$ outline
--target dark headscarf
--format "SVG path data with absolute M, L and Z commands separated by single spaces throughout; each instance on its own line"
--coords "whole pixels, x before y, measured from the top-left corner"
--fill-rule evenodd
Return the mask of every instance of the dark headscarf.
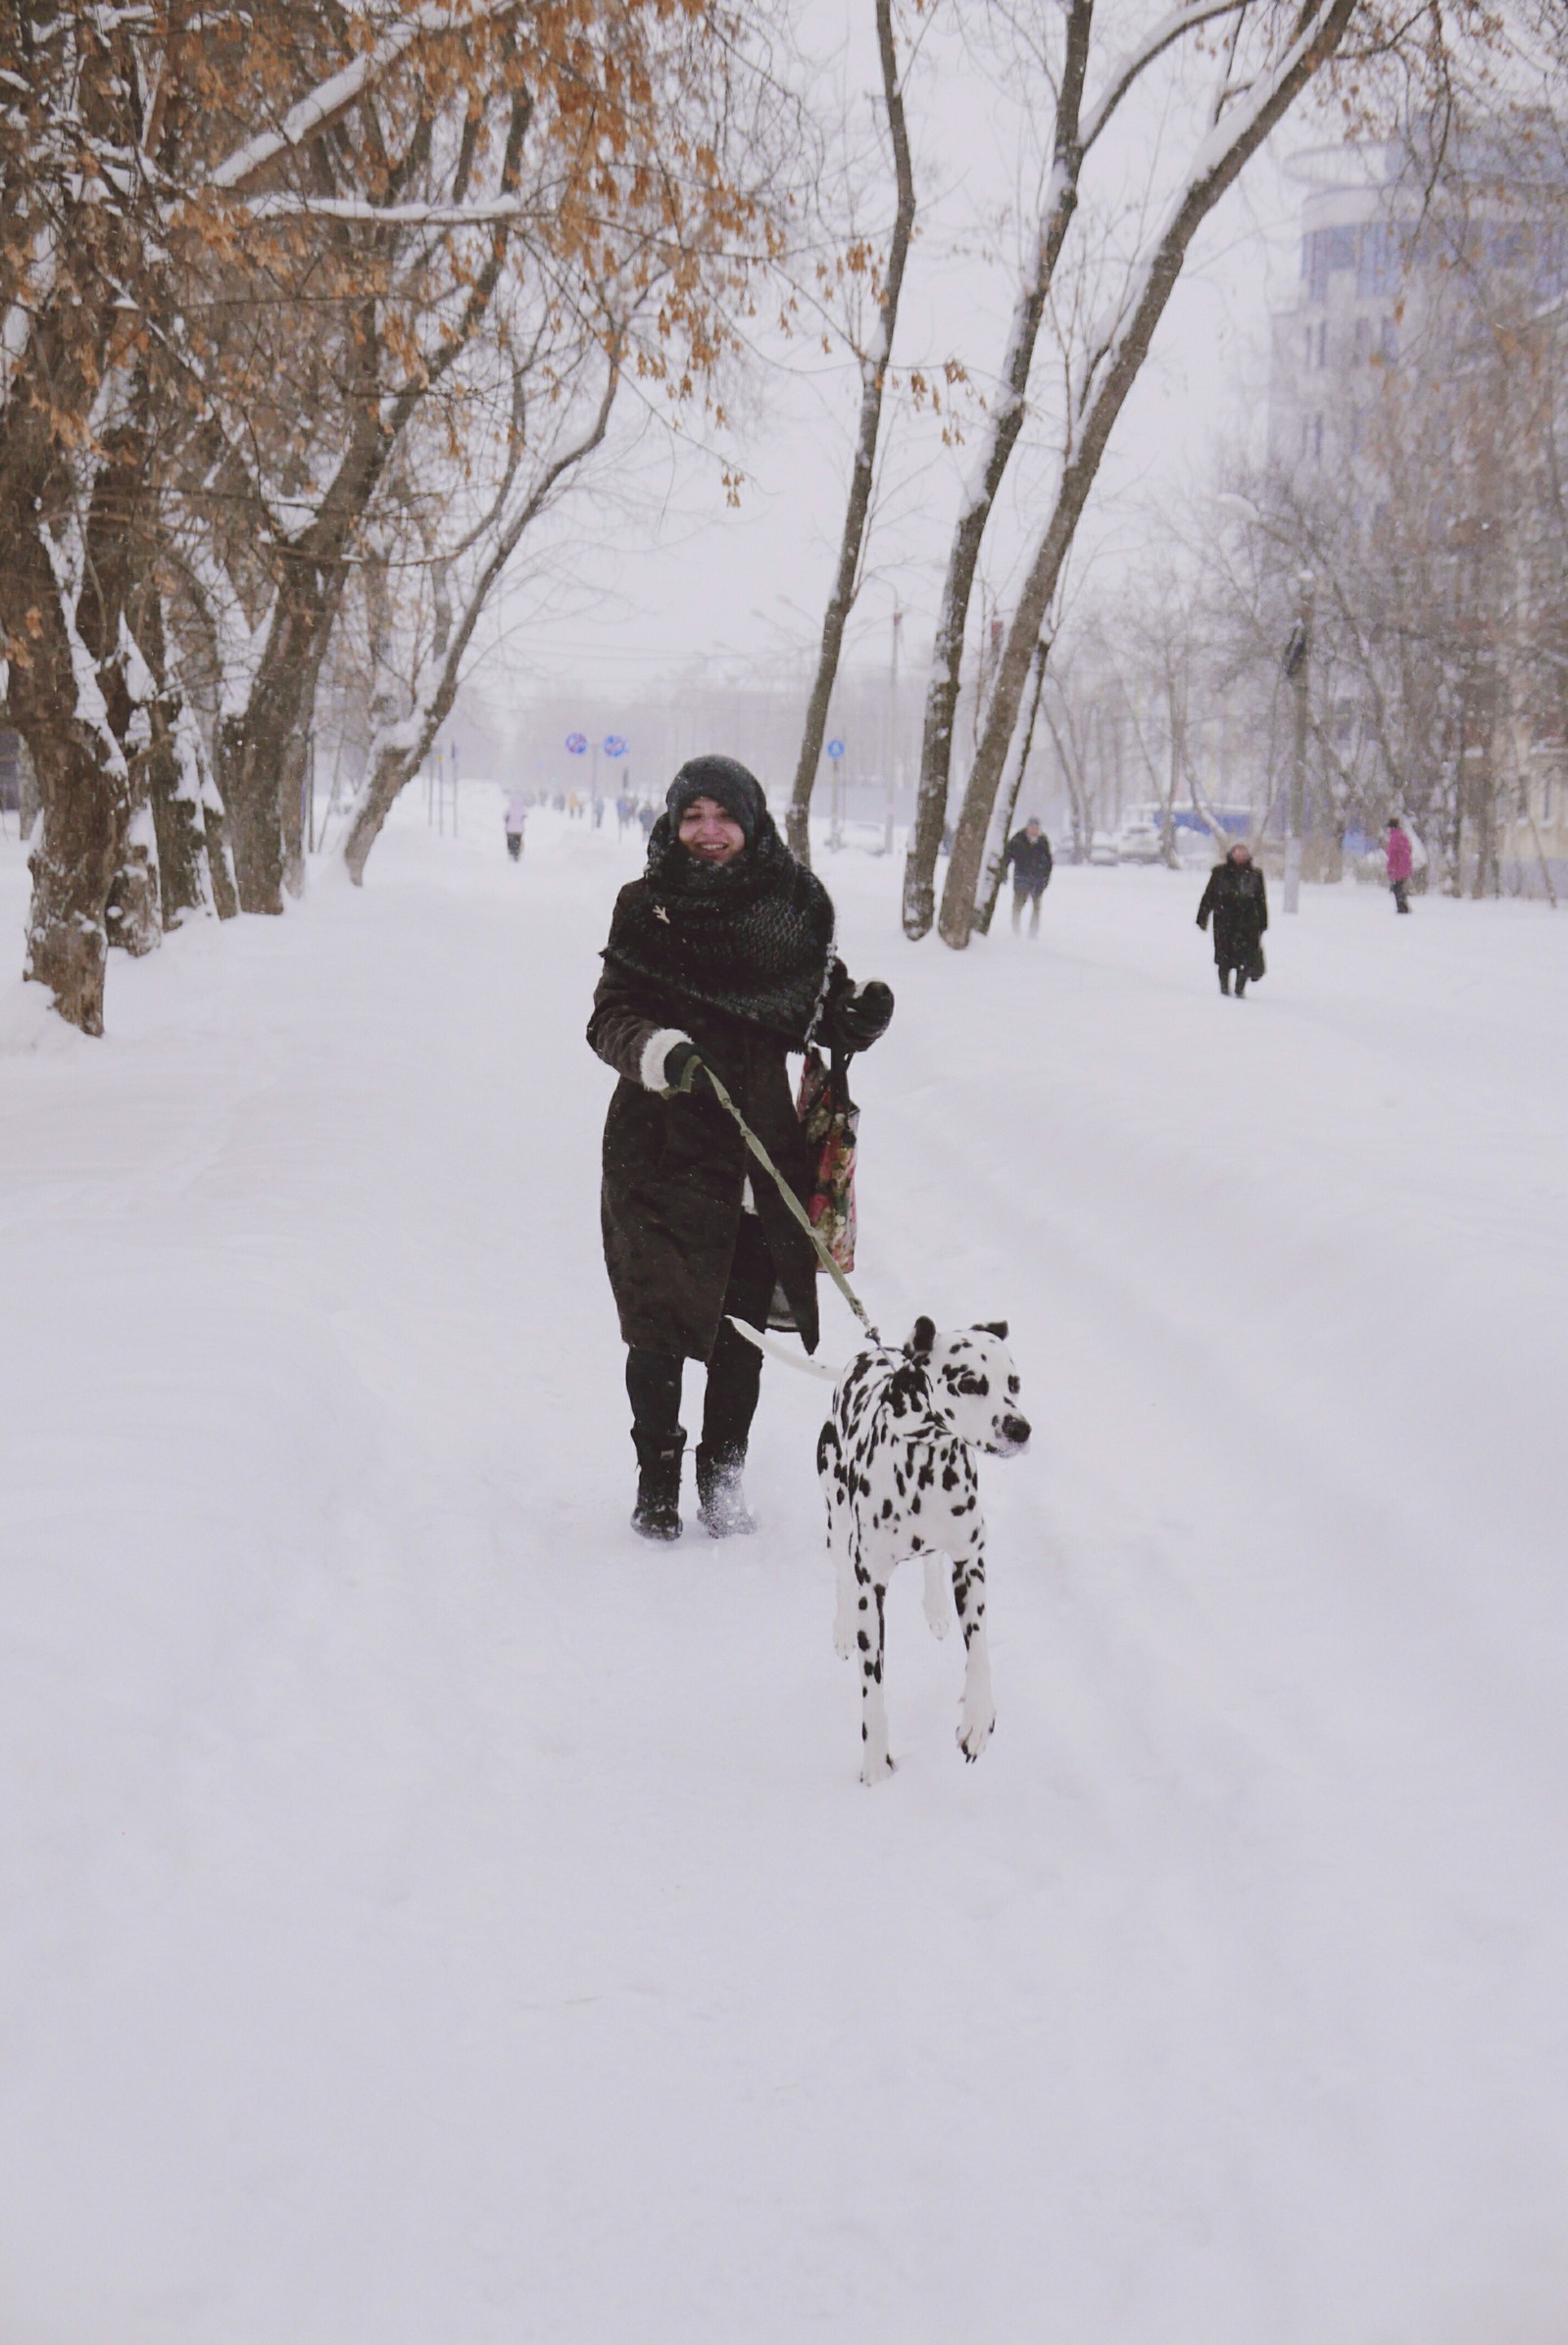
M 744 766 L 724 757 L 702 757 L 685 764 L 667 793 L 666 810 L 652 827 L 645 879 L 623 889 L 616 903 L 604 958 L 668 993 L 726 1012 L 780 1038 L 793 1049 L 805 1048 L 819 1015 L 833 957 L 834 916 L 831 902 L 816 876 L 797 862 L 778 834 L 760 785 Z M 677 838 L 680 816 L 696 798 L 705 796 L 724 806 L 747 834 L 747 846 L 725 864 L 708 863 L 690 855 Z
M 740 761 L 718 755 L 702 755 L 687 761 L 675 776 L 666 795 L 666 810 L 676 831 L 688 807 L 704 796 L 722 806 L 742 828 L 748 847 L 753 844 L 762 823 L 770 819 L 760 783 Z

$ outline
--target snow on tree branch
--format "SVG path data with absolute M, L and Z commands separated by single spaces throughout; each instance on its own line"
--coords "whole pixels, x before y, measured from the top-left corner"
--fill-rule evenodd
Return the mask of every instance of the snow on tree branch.
M 269 165 L 325 131 L 406 55 L 423 34 L 453 27 L 455 17 L 448 0 L 425 0 L 362 57 L 325 80 L 291 108 L 280 125 L 246 142 L 212 173 L 208 184 L 217 190 L 239 191 L 255 179 Z M 479 17 L 492 16 L 506 0 L 490 0 L 472 12 Z

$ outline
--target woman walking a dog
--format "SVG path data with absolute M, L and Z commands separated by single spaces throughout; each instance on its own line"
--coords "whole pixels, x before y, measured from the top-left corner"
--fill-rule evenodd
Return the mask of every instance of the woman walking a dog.
M 728 1325 L 728 1313 L 756 1327 L 795 1327 L 809 1352 L 818 1342 L 814 1250 L 760 1166 L 754 1182 L 743 1137 L 705 1079 L 710 1064 L 801 1200 L 808 1197 L 813 1171 L 795 1106 L 785 1055 L 814 1042 L 845 1054 L 865 1048 L 885 1031 L 894 1010 L 890 988 L 853 984 L 834 953 L 834 910 L 822 885 L 783 845 L 757 778 L 733 758 L 704 755 L 680 768 L 650 837 L 646 875 L 618 893 L 587 1035 L 591 1047 L 619 1076 L 604 1133 L 602 1217 L 605 1257 L 628 1352 L 626 1376 L 639 1476 L 633 1527 L 650 1539 L 680 1537 L 679 1491 L 686 1436 L 680 1421 L 682 1365 L 689 1356 L 707 1362 L 707 1389 L 696 1464 L 700 1521 L 715 1539 L 754 1529 L 740 1480 L 760 1386 L 760 1354 Z

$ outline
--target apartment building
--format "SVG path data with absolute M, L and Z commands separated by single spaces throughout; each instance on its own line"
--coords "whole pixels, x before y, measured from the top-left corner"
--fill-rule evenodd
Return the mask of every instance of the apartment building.
M 1274 316 L 1268 428 L 1270 462 L 1304 520 L 1333 519 L 1355 592 L 1380 580 L 1385 604 L 1369 612 L 1364 634 L 1385 644 L 1389 674 L 1355 676 L 1353 660 L 1318 673 L 1325 757 L 1363 780 L 1369 802 L 1388 779 L 1390 684 L 1414 646 L 1448 712 L 1438 773 L 1413 772 L 1388 794 L 1428 806 L 1459 885 L 1568 894 L 1568 532 L 1559 486 L 1568 446 L 1568 404 L 1560 389 L 1568 360 L 1568 175 L 1556 127 L 1520 115 L 1502 131 L 1454 135 L 1426 168 L 1403 147 L 1350 144 L 1301 155 L 1292 168 L 1303 190 L 1297 296 Z M 1358 535 L 1367 557 L 1359 579 L 1353 556 Z

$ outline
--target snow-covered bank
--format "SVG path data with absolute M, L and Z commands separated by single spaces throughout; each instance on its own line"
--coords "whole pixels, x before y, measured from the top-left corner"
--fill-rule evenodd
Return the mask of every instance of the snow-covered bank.
M 0 1053 L 0 1494 L 3 1557 L 0 2335 L 25 2345 L 292 2345 L 1030 2337 L 1061 2345 L 1442 2345 L 1545 2339 L 1567 2322 L 1568 1946 L 1560 1417 L 1567 1366 L 1568 931 L 1544 911 L 1310 891 L 1255 999 L 1220 1001 L 1186 882 L 1158 872 L 1060 872 L 1038 946 L 1002 932 L 960 958 L 899 941 L 892 867 L 845 855 L 828 865 L 854 967 L 899 987 L 899 1019 L 863 1069 L 862 1290 L 885 1324 L 1009 1315 L 1039 1453 L 987 1471 L 999 1734 L 975 1770 L 955 1752 L 958 1657 L 928 1640 L 910 1574 L 892 1599 L 888 1691 L 900 1777 L 861 1792 L 853 1678 L 836 1660 L 810 1451 L 820 1393 L 770 1369 L 758 1439 L 759 1539 L 652 1555 L 632 1538 L 620 1355 L 597 1248 L 597 1134 L 610 1082 L 580 1039 L 611 896 L 634 846 L 540 815 L 516 869 L 494 838 L 432 840 L 411 807 L 378 848 L 364 897 L 330 881 L 299 916 L 194 934 L 113 979 L 108 1040 Z

